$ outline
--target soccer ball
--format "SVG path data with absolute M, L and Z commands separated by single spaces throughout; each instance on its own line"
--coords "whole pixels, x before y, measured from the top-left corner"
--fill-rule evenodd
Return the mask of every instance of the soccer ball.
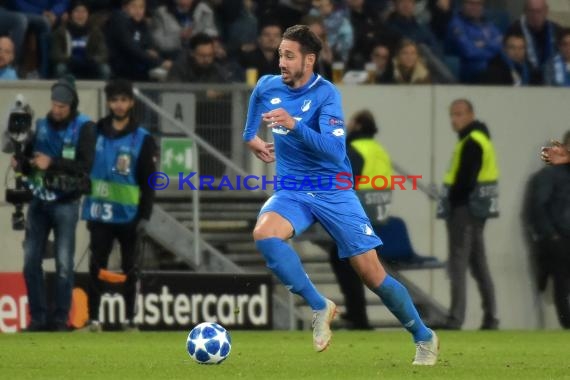
M 211 322 L 203 322 L 194 327 L 190 332 L 187 339 L 187 351 L 191 358 L 201 364 L 220 364 L 228 357 L 231 349 L 231 338 L 229 332 L 219 324 Z

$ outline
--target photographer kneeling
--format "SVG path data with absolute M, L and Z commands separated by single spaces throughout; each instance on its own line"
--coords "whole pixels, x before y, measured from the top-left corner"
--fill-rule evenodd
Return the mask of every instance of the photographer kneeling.
M 33 196 L 28 208 L 24 245 L 24 275 L 27 288 L 31 322 L 26 331 L 68 330 L 67 323 L 71 300 L 74 276 L 75 233 L 79 214 L 79 200 L 81 195 L 90 191 L 89 175 L 93 161 L 95 145 L 95 128 L 89 117 L 78 112 L 79 99 L 73 82 L 65 79 L 61 79 L 51 87 L 51 109 L 45 118 L 37 120 L 35 136 L 30 143 L 27 156 L 20 162 L 16 159 L 12 159 L 12 167 L 21 169 L 22 173 L 27 176 Z M 55 240 L 56 279 L 53 316 L 49 320 L 45 296 L 46 289 L 43 276 L 42 262 L 49 233 L 53 228 Z

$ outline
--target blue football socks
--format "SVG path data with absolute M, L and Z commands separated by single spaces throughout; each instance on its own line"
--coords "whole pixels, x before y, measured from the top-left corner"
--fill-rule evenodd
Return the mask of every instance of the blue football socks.
M 381 299 L 386 306 L 396 317 L 400 322 L 413 336 L 415 342 L 432 340 L 432 331 L 425 326 L 418 313 L 407 290 L 404 286 L 388 274 L 378 288 L 372 289 Z
M 306 274 L 299 258 L 295 251 L 283 240 L 279 238 L 268 238 L 256 241 L 256 247 L 264 256 L 268 267 L 290 291 L 303 297 L 313 310 L 321 310 L 326 307 L 326 303 L 325 299 L 317 290 Z

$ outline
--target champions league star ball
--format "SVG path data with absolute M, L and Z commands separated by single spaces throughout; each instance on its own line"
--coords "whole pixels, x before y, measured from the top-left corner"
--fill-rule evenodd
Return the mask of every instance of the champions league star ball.
M 187 351 L 192 359 L 201 364 L 220 364 L 229 356 L 231 348 L 231 338 L 229 332 L 219 324 L 211 322 L 203 322 L 194 327 L 190 332 L 187 339 Z

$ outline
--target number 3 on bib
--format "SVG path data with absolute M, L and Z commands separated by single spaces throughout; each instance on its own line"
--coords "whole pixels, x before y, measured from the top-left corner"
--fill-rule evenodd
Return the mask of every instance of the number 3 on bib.
M 90 212 L 92 217 L 96 219 L 100 219 L 104 221 L 108 221 L 112 219 L 113 217 L 113 212 L 112 205 L 108 203 L 92 203 Z

